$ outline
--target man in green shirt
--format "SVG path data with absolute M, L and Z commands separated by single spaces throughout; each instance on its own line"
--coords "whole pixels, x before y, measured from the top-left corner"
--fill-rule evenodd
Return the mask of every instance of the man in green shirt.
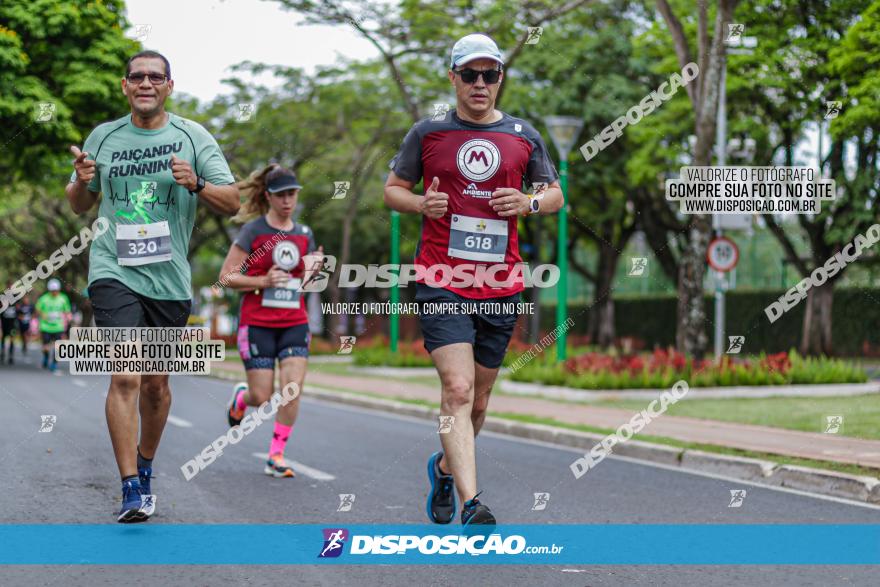
M 82 149 L 71 147 L 75 170 L 65 191 L 74 213 L 84 213 L 99 201 L 99 215 L 109 221 L 111 228 L 91 243 L 88 295 L 93 307 L 97 327 L 185 327 L 191 308 L 191 273 L 187 255 L 199 200 L 219 213 L 233 215 L 241 202 L 225 157 L 213 137 L 199 124 L 164 111 L 164 102 L 175 88 L 168 59 L 153 51 L 143 51 L 130 58 L 121 86 L 131 108 L 131 115 L 98 126 L 87 138 Z M 123 503 L 118 522 L 144 522 L 154 511 L 155 498 L 149 489 L 152 466 L 171 403 L 168 375 L 113 374 L 106 402 L 107 422 L 123 486 Z M 138 412 L 140 416 L 140 439 L 138 435 Z
M 43 346 L 43 361 L 42 366 L 54 373 L 57 369 L 57 364 L 54 352 L 54 342 L 61 339 L 65 331 L 65 327 L 71 316 L 71 306 L 68 296 L 61 291 L 61 283 L 56 279 L 50 279 L 47 285 L 48 291 L 39 298 L 35 308 Z

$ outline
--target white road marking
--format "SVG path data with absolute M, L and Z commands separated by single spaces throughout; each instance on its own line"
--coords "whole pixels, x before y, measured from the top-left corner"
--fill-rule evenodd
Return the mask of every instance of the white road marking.
M 167 418 L 167 423 L 183 428 L 189 428 L 194 427 L 192 423 L 184 419 L 169 414 Z
M 294 469 L 295 473 L 304 475 L 313 479 L 320 481 L 332 481 L 337 478 L 333 475 L 308 466 L 297 461 L 285 459 L 285 462 Z M 253 456 L 258 458 L 264 461 L 267 460 L 269 455 L 266 453 L 253 453 Z
M 72 380 L 73 384 L 79 387 L 84 387 L 82 388 L 88 387 L 87 383 L 81 379 L 75 378 L 73 379 Z

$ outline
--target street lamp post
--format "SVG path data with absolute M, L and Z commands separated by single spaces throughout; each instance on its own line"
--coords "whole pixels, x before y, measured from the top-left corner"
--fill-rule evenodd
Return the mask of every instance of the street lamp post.
M 729 285 L 723 272 L 715 271 L 715 307 L 714 354 L 717 362 L 724 352 L 724 338 L 726 325 L 725 294 L 726 290 Z M 725 54 L 722 65 L 716 132 L 717 164 L 720 168 L 726 165 L 727 150 L 727 122 L 726 99 L 727 63 Z M 757 45 L 757 37 L 735 37 L 725 41 L 728 54 L 750 54 Z M 720 214 L 713 214 L 713 230 L 716 238 L 723 235 L 723 223 Z
M 563 196 L 563 205 L 559 211 L 557 257 L 557 263 L 560 273 L 560 278 L 557 288 L 556 332 L 558 333 L 557 344 L 557 360 L 562 361 L 566 359 L 566 336 L 564 325 L 567 319 L 567 296 L 568 292 L 567 275 L 567 257 L 568 227 L 567 222 L 568 192 L 568 156 L 583 126 L 583 121 L 575 117 L 561 116 L 549 116 L 543 119 L 560 158 L 560 184 Z

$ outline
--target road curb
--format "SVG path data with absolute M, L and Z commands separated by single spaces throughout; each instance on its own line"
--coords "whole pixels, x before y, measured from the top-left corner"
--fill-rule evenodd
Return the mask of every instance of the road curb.
M 684 470 L 715 474 L 765 485 L 790 488 L 817 494 L 834 496 L 867 503 L 880 503 L 880 479 L 791 465 L 782 465 L 764 460 L 692 450 L 635 440 L 613 446 L 614 455 L 678 467 Z M 483 429 L 494 432 L 579 449 L 586 453 L 603 439 L 603 435 L 547 425 L 529 423 L 495 417 L 487 417 Z M 393 400 L 337 391 L 309 385 L 307 395 L 321 400 L 402 415 L 438 421 L 439 409 Z M 215 370 L 211 377 L 237 381 L 243 378 L 243 374 Z
M 803 384 L 768 386 L 691 387 L 686 399 L 691 400 L 741 398 L 796 397 L 838 397 L 880 393 L 880 381 L 870 381 L 866 383 L 850 384 Z M 657 398 L 664 389 L 642 389 L 596 390 L 547 385 L 536 383 L 503 380 L 498 383 L 498 388 L 507 394 L 577 402 L 590 402 L 603 400 L 644 399 L 648 400 Z

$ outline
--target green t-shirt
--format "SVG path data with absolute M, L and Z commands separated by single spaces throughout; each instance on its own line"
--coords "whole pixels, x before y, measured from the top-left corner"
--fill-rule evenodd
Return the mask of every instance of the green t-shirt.
M 47 292 L 40 297 L 36 304 L 36 310 L 40 313 L 39 328 L 40 332 L 53 333 L 59 333 L 64 331 L 64 314 L 72 312 L 70 302 L 66 294 L 60 292 L 56 295 Z
M 187 256 L 194 223 L 198 198 L 174 180 L 171 167 L 171 154 L 189 162 L 195 173 L 215 185 L 233 184 L 234 179 L 223 154 L 214 138 L 200 124 L 169 113 L 169 121 L 163 128 L 154 130 L 141 129 L 132 124 L 130 115 L 98 126 L 86 139 L 83 149 L 97 164 L 97 174 L 88 187 L 90 191 L 102 193 L 98 214 L 109 221 L 110 229 L 92 242 L 90 254 L 89 284 L 104 278 L 116 279 L 137 293 L 153 299 L 168 300 L 189 300 L 192 296 L 190 267 Z M 120 265 L 117 253 L 117 224 L 136 225 L 139 232 L 140 226 L 167 221 L 170 238 L 171 259 L 140 265 Z M 70 181 L 77 179 L 74 171 Z

